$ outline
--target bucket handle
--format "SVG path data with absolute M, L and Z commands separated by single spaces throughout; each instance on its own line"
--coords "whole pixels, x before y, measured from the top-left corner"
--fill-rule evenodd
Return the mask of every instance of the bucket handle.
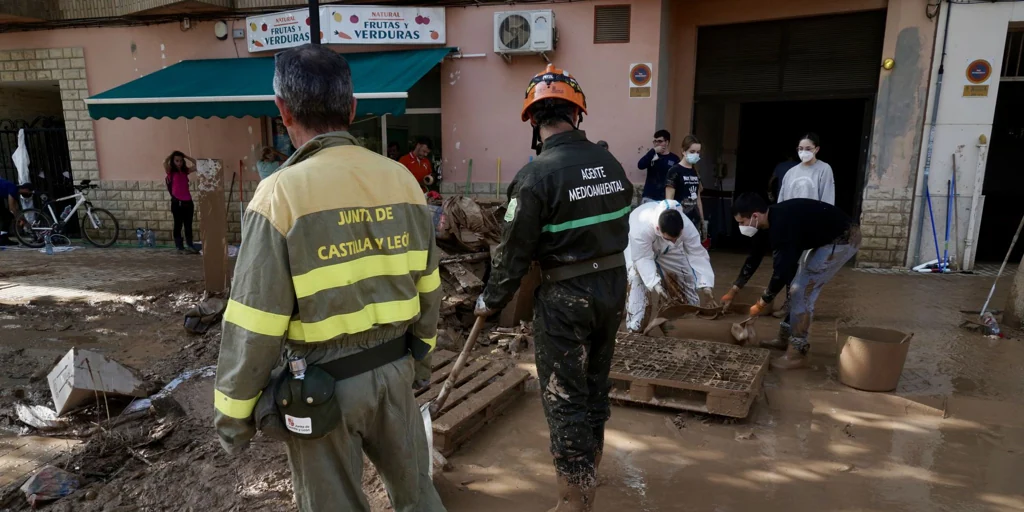
M 901 344 L 907 343 L 914 335 L 914 333 L 912 332 L 908 334 L 907 334 L 900 343 Z

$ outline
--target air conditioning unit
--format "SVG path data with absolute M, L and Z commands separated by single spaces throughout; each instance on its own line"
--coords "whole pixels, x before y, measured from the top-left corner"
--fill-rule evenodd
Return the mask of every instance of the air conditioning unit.
M 555 50 L 556 41 L 555 18 L 554 12 L 550 9 L 546 10 L 515 11 L 497 12 L 494 15 L 494 52 L 507 55 L 536 54 Z

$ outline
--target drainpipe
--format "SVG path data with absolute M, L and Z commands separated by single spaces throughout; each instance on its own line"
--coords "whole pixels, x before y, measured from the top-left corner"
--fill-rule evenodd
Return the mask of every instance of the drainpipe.
M 968 271 L 973 270 L 975 259 L 975 250 L 974 246 L 975 230 L 975 226 L 979 216 L 980 198 L 982 192 L 984 181 L 987 157 L 987 138 L 983 133 L 979 138 L 977 143 L 978 151 L 978 159 L 971 205 L 967 235 L 965 242 L 964 269 Z
M 935 131 L 944 72 L 944 65 L 948 36 L 949 23 L 951 16 L 951 2 L 947 2 L 947 10 L 943 38 L 943 42 L 932 109 L 932 114 L 927 145 L 925 166 L 923 176 L 923 189 L 926 193 L 929 181 Z M 926 205 L 920 205 L 917 222 L 914 263 L 920 263 L 921 247 Z
M 320 25 L 319 4 L 319 0 L 309 0 L 310 33 L 311 40 L 310 41 L 312 45 L 320 45 L 321 41 L 319 35 L 321 30 Z

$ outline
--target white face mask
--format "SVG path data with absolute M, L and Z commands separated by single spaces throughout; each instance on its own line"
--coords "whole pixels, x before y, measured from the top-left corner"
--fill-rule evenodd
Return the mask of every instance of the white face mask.
M 698 163 L 700 159 L 700 155 L 695 153 L 687 153 L 685 156 L 687 162 L 691 164 L 692 165 Z
M 757 234 L 758 230 L 756 226 L 756 221 L 754 217 L 751 217 L 751 222 L 755 225 L 747 225 L 739 226 L 739 229 L 742 235 L 749 237 L 752 237 Z
M 801 161 L 806 163 L 813 159 L 815 154 L 813 152 L 809 151 L 799 151 L 798 155 Z

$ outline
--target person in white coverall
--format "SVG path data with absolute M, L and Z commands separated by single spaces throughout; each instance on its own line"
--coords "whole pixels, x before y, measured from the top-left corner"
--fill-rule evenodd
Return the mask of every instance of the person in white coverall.
M 714 275 L 707 250 L 702 246 L 699 231 L 684 213 L 681 203 L 672 199 L 642 204 L 630 214 L 629 242 L 625 254 L 629 289 L 627 301 L 627 331 L 638 332 L 643 329 L 645 321 L 644 315 L 649 302 L 649 293 L 657 293 L 668 300 L 671 290 L 681 290 L 684 303 L 700 306 L 702 294 L 707 302 L 713 303 Z M 670 278 L 674 285 L 666 283 Z

